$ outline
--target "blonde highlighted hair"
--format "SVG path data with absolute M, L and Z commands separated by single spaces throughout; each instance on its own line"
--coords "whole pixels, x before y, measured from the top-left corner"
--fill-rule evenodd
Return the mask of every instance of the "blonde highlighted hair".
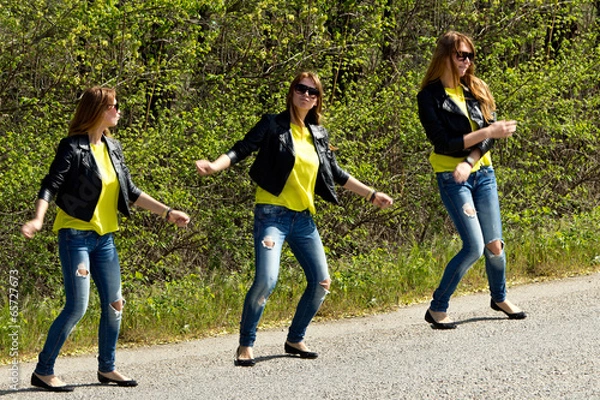
M 462 44 L 468 46 L 475 55 L 475 48 L 473 42 L 469 36 L 455 31 L 448 31 L 438 39 L 437 45 L 425 75 L 421 83 L 421 89 L 433 82 L 441 78 L 448 65 L 447 61 L 452 59 Z M 493 121 L 496 108 L 495 100 L 489 88 L 485 82 L 475 76 L 475 67 L 473 61 L 469 66 L 464 76 L 461 78 L 454 62 L 450 62 L 455 87 L 462 83 L 469 89 L 475 98 L 480 104 L 482 113 L 487 122 Z

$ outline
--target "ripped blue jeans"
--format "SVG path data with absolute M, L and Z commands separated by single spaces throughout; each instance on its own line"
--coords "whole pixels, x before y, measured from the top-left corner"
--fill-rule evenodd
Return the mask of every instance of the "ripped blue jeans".
M 100 372 L 112 372 L 115 368 L 115 358 L 116 346 L 120 328 L 122 311 L 118 311 L 112 304 L 122 299 L 120 265 L 114 241 L 114 235 L 110 233 L 101 236 L 93 231 L 82 231 L 68 228 L 60 230 L 58 234 L 59 256 L 61 261 L 66 299 L 65 306 L 50 327 L 44 347 L 39 356 L 35 371 L 39 375 L 54 375 L 54 365 L 60 351 L 69 334 L 84 315 L 88 306 L 90 290 L 90 275 L 98 290 L 101 306 L 101 316 L 99 326 L 98 342 L 99 351 L 98 360 Z
M 303 269 L 307 282 L 306 288 L 299 302 L 286 339 L 293 344 L 303 340 L 308 326 L 323 302 L 328 291 L 329 275 L 324 249 L 318 231 L 309 211 L 297 212 L 280 206 L 259 204 L 255 207 L 254 220 L 255 274 L 254 281 L 246 296 L 240 326 L 240 345 L 252 347 L 256 339 L 257 327 L 268 299 L 277 282 L 283 243 L 287 242 L 294 255 Z
M 452 220 L 462 240 L 462 249 L 450 260 L 445 269 L 440 283 L 433 295 L 433 299 L 430 305 L 432 311 L 447 312 L 450 298 L 455 291 L 461 279 L 468 270 L 481 256 L 485 254 L 485 267 L 492 299 L 498 303 L 506 300 L 506 280 L 505 276 L 506 260 L 502 235 L 502 227 L 496 180 L 493 168 L 489 165 L 471 174 L 465 183 L 456 183 L 451 172 L 437 173 L 437 180 L 442 201 Z M 497 240 L 502 243 L 502 249 L 499 255 L 493 254 L 485 245 Z

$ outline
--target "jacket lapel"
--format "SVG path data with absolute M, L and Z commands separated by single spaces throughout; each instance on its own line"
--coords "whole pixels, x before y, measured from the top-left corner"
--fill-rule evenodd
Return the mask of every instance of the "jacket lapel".
M 290 118 L 289 113 L 285 112 L 280 114 L 275 118 L 275 123 L 277 124 L 276 133 L 277 131 L 278 139 L 282 146 L 286 148 L 291 154 L 295 156 L 295 152 L 293 144 L 292 136 L 291 131 Z
M 99 168 L 92 154 L 88 135 L 83 135 L 78 135 L 78 146 L 81 150 L 81 165 L 85 168 L 93 172 L 98 178 L 102 178 Z
M 477 124 L 479 128 L 484 127 L 484 119 L 480 108 L 479 103 L 473 96 L 469 89 L 463 86 L 463 91 L 464 91 L 467 108 L 469 115 L 471 120 Z
M 480 128 L 484 126 L 484 119 L 478 102 L 467 87 L 463 85 L 463 91 L 465 98 L 467 109 L 469 116 L 465 115 L 461 109 L 450 97 L 445 91 L 443 87 L 440 82 L 440 88 L 443 93 L 443 98 L 442 109 L 448 112 L 461 115 L 468 117 L 480 127 Z

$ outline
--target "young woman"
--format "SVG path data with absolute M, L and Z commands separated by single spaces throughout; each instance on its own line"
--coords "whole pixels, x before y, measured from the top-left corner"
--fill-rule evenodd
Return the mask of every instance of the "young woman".
M 24 224 L 21 230 L 24 236 L 30 239 L 42 228 L 46 211 L 54 197 L 59 208 L 54 224 L 54 231 L 58 232 L 59 255 L 61 260 L 66 299 L 64 308 L 52 324 L 31 380 L 33 386 L 52 391 L 72 391 L 73 387 L 67 385 L 54 375 L 54 364 L 60 350 L 69 334 L 85 313 L 88 305 L 91 275 L 98 290 L 101 303 L 101 315 L 99 327 L 99 349 L 97 378 L 102 383 L 115 383 L 120 386 L 137 386 L 137 382 L 119 373 L 115 368 L 115 352 L 125 300 L 122 298 L 120 266 L 114 242 L 114 232 L 118 230 L 118 211 L 130 216 L 130 203 L 162 216 L 166 220 L 184 228 L 190 220 L 185 213 L 171 209 L 144 193 L 133 184 L 119 143 L 111 137 L 109 129 L 117 124 L 120 117 L 115 90 L 96 87 L 86 90 L 82 96 L 70 125 L 68 137 L 61 140 L 48 174 L 43 179 L 36 204 L 35 218 Z
M 495 121 L 495 102 L 487 85 L 474 75 L 475 48 L 470 38 L 458 32 L 449 31 L 440 38 L 418 94 L 419 117 L 428 137 L 434 148 L 429 160 L 437 177 L 441 198 L 463 242 L 463 247 L 446 266 L 443 276 L 424 319 L 437 329 L 453 329 L 457 326 L 447 315 L 449 300 L 465 273 L 484 254 L 486 261 L 486 269 L 491 295 L 491 309 L 504 312 L 510 319 L 524 319 L 526 314 L 506 299 L 506 286 L 505 273 L 506 261 L 496 181 L 489 151 L 496 139 L 509 138 L 516 130 L 516 121 Z
M 250 170 L 250 176 L 257 184 L 254 224 L 255 267 L 256 272 L 253 284 L 246 296 L 241 320 L 239 345 L 235 359 L 235 366 L 254 366 L 253 346 L 256 338 L 256 330 L 268 298 L 275 286 L 278 277 L 282 245 L 286 241 L 302 267 L 307 278 L 307 287 L 298 304 L 284 347 L 285 353 L 298 355 L 303 358 L 316 358 L 319 354 L 309 351 L 304 341 L 306 329 L 323 302 L 331 284 L 323 246 L 312 216 L 315 212 L 315 194 L 332 203 L 338 203 L 334 183 L 342 185 L 380 208 L 386 208 L 392 204 L 392 199 L 385 194 L 374 190 L 354 178 L 338 166 L 334 154 L 329 145 L 328 132 L 320 125 L 323 95 L 322 84 L 314 73 L 304 72 L 297 75 L 290 85 L 287 96 L 287 110 L 279 114 L 267 114 L 239 141 L 227 152 L 214 161 L 200 160 L 195 163 L 199 174 L 204 176 L 226 169 L 258 150 L 256 158 Z

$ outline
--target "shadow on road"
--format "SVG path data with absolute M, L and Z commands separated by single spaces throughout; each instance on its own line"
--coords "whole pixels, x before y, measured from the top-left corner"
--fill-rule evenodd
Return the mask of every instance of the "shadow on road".
M 509 318 L 501 317 L 476 317 L 472 318 L 462 320 L 458 320 L 454 322 L 458 325 L 483 321 L 494 321 L 507 319 Z
M 300 357 L 297 357 L 293 355 L 285 354 L 276 354 L 278 355 L 264 356 L 256 357 L 255 360 L 257 363 L 261 362 L 265 362 L 271 360 L 281 358 L 295 358 L 300 359 Z
M 42 388 L 32 387 L 27 387 L 25 388 L 21 388 L 14 390 L 0 390 L 0 396 L 16 393 L 44 392 L 53 393 Z M 108 386 L 100 383 L 84 383 L 82 384 L 69 384 L 68 386 L 75 388 L 85 387 Z

